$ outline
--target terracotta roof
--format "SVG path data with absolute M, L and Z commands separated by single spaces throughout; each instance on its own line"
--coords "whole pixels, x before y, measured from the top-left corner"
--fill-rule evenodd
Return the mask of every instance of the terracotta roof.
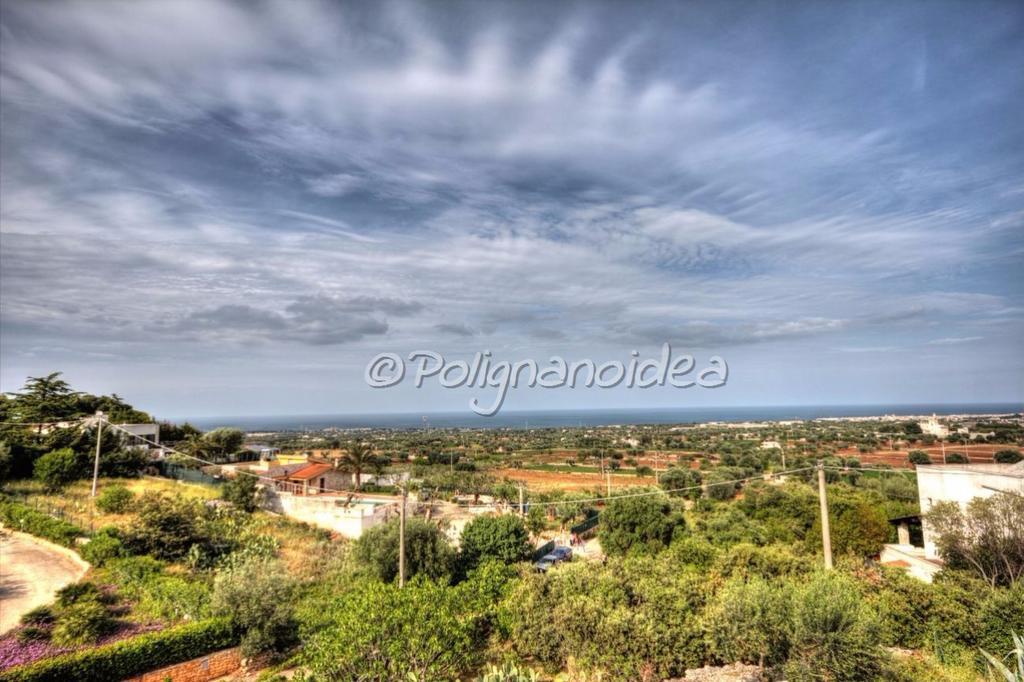
M 310 463 L 292 472 L 276 477 L 277 478 L 291 480 L 310 480 L 334 469 L 330 464 Z

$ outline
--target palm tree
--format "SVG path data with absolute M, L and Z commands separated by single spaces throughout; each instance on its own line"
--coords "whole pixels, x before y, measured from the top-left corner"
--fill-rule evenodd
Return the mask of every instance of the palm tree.
M 351 445 L 343 456 L 338 461 L 339 468 L 354 474 L 355 482 L 357 491 L 361 489 L 361 475 L 364 469 L 371 465 L 375 456 L 373 453 L 372 448 L 364 443 L 356 442 Z

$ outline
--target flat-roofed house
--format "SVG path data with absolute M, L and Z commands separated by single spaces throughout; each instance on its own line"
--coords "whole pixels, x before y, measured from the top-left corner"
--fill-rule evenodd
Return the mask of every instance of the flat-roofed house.
M 938 502 L 954 502 L 965 508 L 975 498 L 985 498 L 999 494 L 1024 495 L 1024 461 L 1013 464 L 981 463 L 964 464 L 920 465 L 916 467 L 921 515 L 890 520 L 898 529 L 899 542 L 885 545 L 881 554 L 881 563 L 906 568 L 910 574 L 928 582 L 942 568 L 942 561 L 937 548 L 934 534 L 922 518 Z M 921 546 L 912 545 L 908 530 L 911 525 L 920 522 L 923 541 Z

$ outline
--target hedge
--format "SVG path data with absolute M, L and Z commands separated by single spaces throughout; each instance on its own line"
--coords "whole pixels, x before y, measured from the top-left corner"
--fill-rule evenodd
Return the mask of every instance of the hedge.
M 57 656 L 16 667 L 0 672 L 0 682 L 106 682 L 126 679 L 165 666 L 190 660 L 208 653 L 238 644 L 238 636 L 228 619 L 220 618 L 183 625 L 94 648 Z
M 76 538 L 86 534 L 83 530 L 70 523 L 50 516 L 18 502 L 8 500 L 0 502 L 0 519 L 9 528 L 47 539 L 61 545 L 73 548 Z

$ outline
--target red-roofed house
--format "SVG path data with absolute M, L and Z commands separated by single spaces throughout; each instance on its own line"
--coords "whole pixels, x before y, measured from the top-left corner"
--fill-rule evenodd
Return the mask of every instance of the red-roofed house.
M 354 475 L 334 468 L 331 464 L 314 462 L 311 462 L 274 476 L 276 490 L 300 494 L 314 494 L 342 490 L 350 490 L 354 488 Z

